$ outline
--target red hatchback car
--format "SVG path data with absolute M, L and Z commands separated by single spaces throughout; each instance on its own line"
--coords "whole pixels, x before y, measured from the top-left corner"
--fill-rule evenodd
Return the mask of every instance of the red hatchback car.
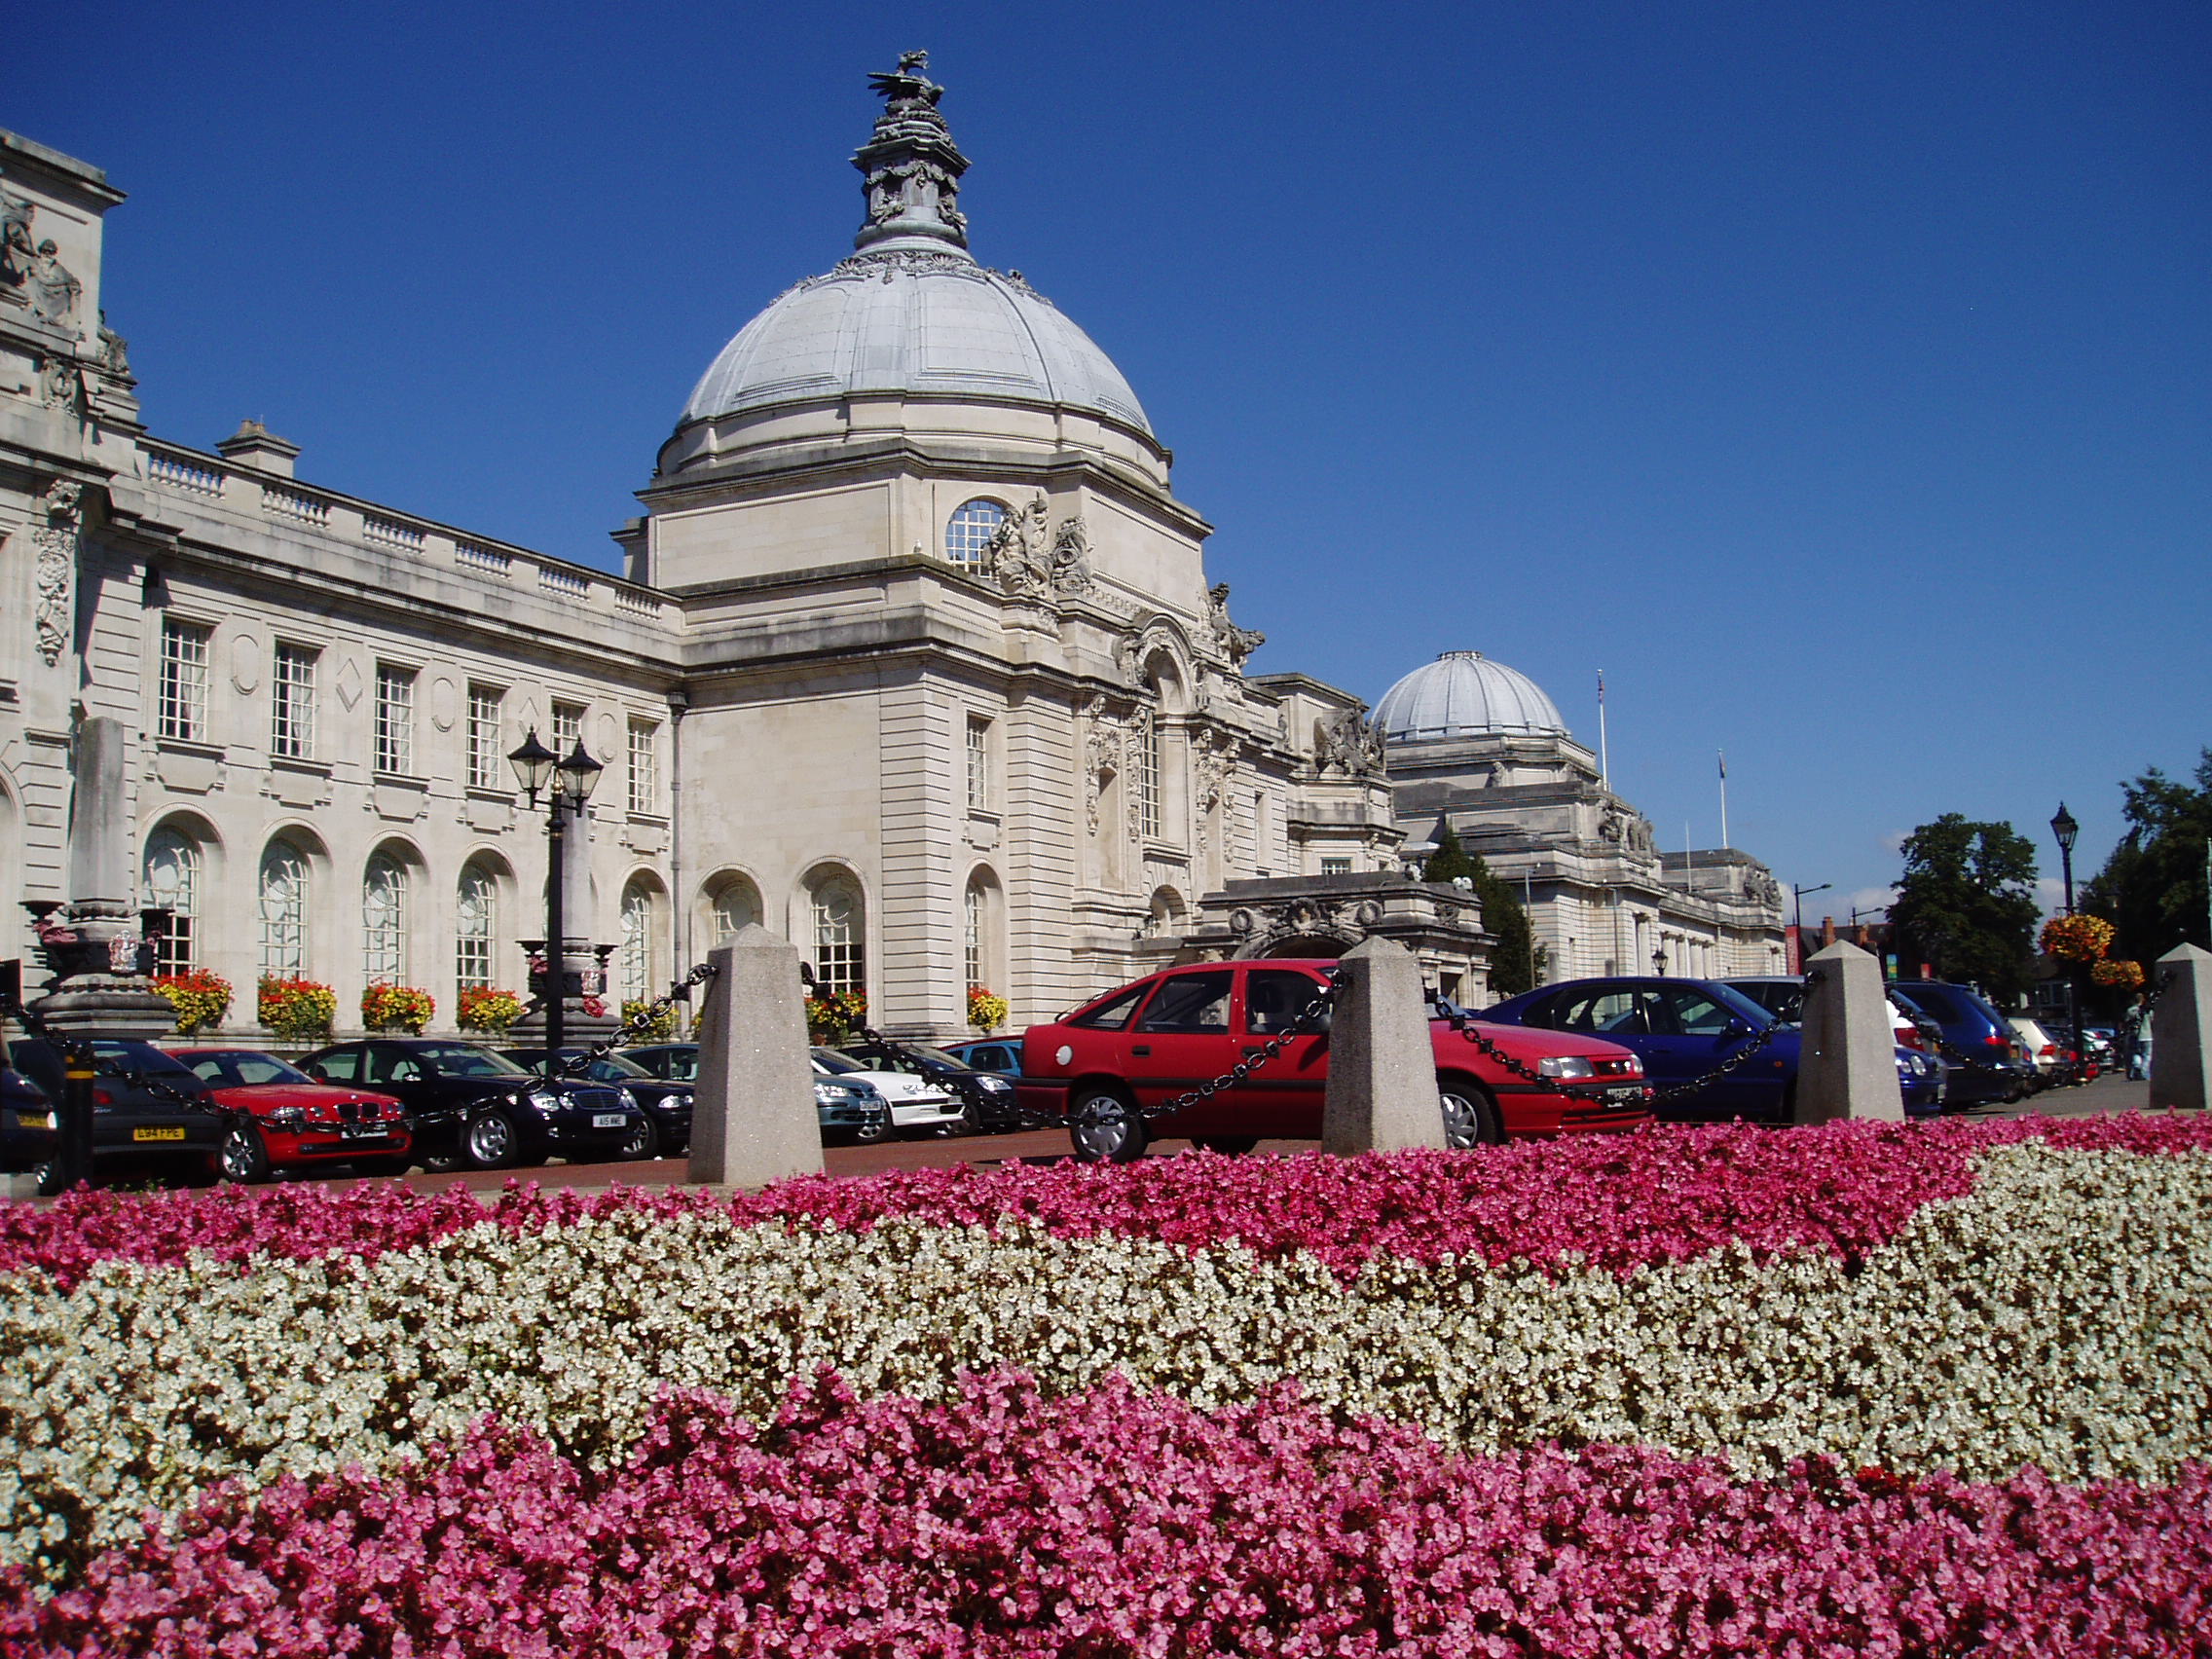
M 1147 1139 L 1181 1135 L 1222 1152 L 1247 1151 L 1263 1137 L 1316 1139 L 1321 1133 L 1328 1052 L 1327 1030 L 1300 1030 L 1299 1017 L 1325 985 L 1332 960 L 1272 959 L 1199 964 L 1171 968 L 1106 994 L 1053 1023 L 1030 1027 L 1023 1036 L 1018 1096 L 1024 1109 L 1068 1117 L 1078 1159 L 1124 1161 L 1139 1156 Z M 1440 1018 L 1430 1021 L 1440 1101 L 1449 1144 L 1462 1148 L 1515 1137 L 1625 1130 L 1652 1122 L 1641 1059 L 1625 1047 L 1573 1033 L 1482 1024 L 1479 1033 L 1546 1083 L 1519 1078 Z M 1087 1114 L 1082 1108 L 1100 1094 L 1148 1112 L 1261 1054 L 1267 1042 L 1285 1038 L 1283 1051 L 1241 1083 L 1146 1125 L 1125 1113 Z
M 232 1183 L 250 1184 L 268 1180 L 276 1169 L 324 1169 L 333 1164 L 350 1164 L 359 1174 L 403 1173 L 410 1165 L 411 1130 L 402 1102 L 392 1096 L 323 1084 L 278 1058 L 256 1051 L 233 1049 L 186 1049 L 173 1052 L 208 1086 L 210 1097 L 230 1116 L 219 1154 L 223 1173 Z

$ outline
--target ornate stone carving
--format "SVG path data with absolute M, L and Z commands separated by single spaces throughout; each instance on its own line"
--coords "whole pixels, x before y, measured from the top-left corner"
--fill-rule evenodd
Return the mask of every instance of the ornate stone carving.
M 26 286 L 31 309 L 54 323 L 67 328 L 73 321 L 84 284 L 56 258 L 56 244 L 50 239 L 40 241 L 29 271 Z
M 1150 749 L 1156 742 L 1157 715 L 1150 706 L 1140 705 L 1127 719 L 1124 735 L 1124 753 L 1132 758 Z M 1144 838 L 1144 803 L 1136 789 L 1124 790 L 1126 831 L 1130 841 L 1141 844 Z
M 56 480 L 47 489 L 43 504 L 47 522 L 34 535 L 35 568 L 34 638 L 42 660 L 54 667 L 68 643 L 81 526 L 82 486 L 70 480 Z
M 1107 714 L 1103 697 L 1092 695 L 1081 711 L 1085 721 L 1084 750 L 1085 804 L 1087 828 L 1094 836 L 1099 830 L 1101 797 L 1106 782 L 1118 774 L 1123 762 L 1123 733 L 1119 724 Z
M 1082 517 L 1078 514 L 1063 521 L 1055 534 L 1051 550 L 1049 579 L 1054 592 L 1063 595 L 1081 594 L 1092 585 L 1088 535 Z
M 852 160 L 863 173 L 866 219 L 856 240 L 859 245 L 894 236 L 930 236 L 965 248 L 967 221 L 957 206 L 958 181 L 969 164 L 951 140 L 950 131 L 937 106 L 944 89 L 926 77 L 927 52 L 903 54 L 896 70 L 869 75 L 870 88 L 886 100 L 869 142 Z
M 1781 888 L 1776 878 L 1764 869 L 1755 868 L 1747 873 L 1745 884 L 1746 895 L 1754 903 L 1779 909 L 1781 902 Z
M 28 291 L 29 275 L 37 257 L 30 231 L 36 206 L 28 200 L 12 196 L 0 189 L 0 302 L 27 309 L 30 303 Z
M 1062 521 L 1055 533 L 1051 530 L 1049 502 L 1041 491 L 1003 521 L 984 547 L 983 565 L 1009 594 L 1031 600 L 1050 601 L 1087 591 L 1092 583 L 1087 532 L 1079 514 Z
M 87 406 L 86 388 L 83 372 L 74 360 L 58 352 L 49 351 L 44 356 L 40 373 L 40 399 L 42 403 L 81 417 Z
M 1383 769 L 1383 744 L 1381 729 L 1365 718 L 1363 709 L 1353 709 L 1316 721 L 1313 756 L 1317 772 L 1339 771 L 1348 776 L 1381 775 Z
M 97 332 L 98 348 L 96 362 L 101 370 L 114 378 L 127 380 L 130 378 L 127 339 L 108 327 L 103 310 L 100 316 Z
M 1235 766 L 1237 744 L 1229 734 L 1200 727 L 1193 737 L 1193 794 L 1196 807 L 1196 849 L 1201 863 L 1209 851 L 1213 815 L 1228 792 L 1228 781 Z
M 1264 633 L 1236 626 L 1231 619 L 1228 605 L 1230 585 L 1224 581 L 1209 589 L 1209 620 L 1218 648 L 1240 673 L 1244 662 L 1266 640 Z

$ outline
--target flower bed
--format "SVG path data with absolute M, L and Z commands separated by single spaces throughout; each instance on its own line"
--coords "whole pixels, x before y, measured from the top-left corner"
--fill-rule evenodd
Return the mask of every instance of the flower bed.
M 374 1188 L 80 1198 L 0 1216 L 0 1558 L 16 1564 L 5 1631 L 23 1644 L 207 1652 L 226 1631 L 303 1651 L 347 1625 L 450 1651 L 575 1651 L 976 1652 L 1450 1652 L 2191 1651 L 2212 1569 L 2205 1461 L 2212 1433 L 2212 1129 L 2188 1120 L 2133 1118 L 1756 1131 L 1728 1127 L 1443 1155 L 951 1171 L 788 1185 L 753 1196 L 506 1192 L 488 1214 L 469 1196 Z

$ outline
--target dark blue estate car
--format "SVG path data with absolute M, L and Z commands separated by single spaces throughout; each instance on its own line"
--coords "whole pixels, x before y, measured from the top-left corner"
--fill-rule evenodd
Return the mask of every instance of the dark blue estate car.
M 1714 1122 L 1739 1118 L 1773 1123 L 1790 1123 L 1802 1039 L 1797 1027 L 1778 1024 L 1766 1011 L 1726 984 L 1699 979 L 1620 977 L 1585 979 L 1545 986 L 1500 1003 L 1478 1016 L 1485 1020 L 1588 1034 L 1624 1045 L 1641 1056 L 1647 1079 L 1663 1099 L 1653 1110 L 1661 1122 Z M 1929 1116 L 1941 1108 L 1942 1073 L 1913 1050 L 1896 1051 L 1905 1112 Z M 1736 1070 L 1690 1096 L 1665 1103 L 1666 1090 L 1710 1074 L 1770 1032 L 1762 1049 Z

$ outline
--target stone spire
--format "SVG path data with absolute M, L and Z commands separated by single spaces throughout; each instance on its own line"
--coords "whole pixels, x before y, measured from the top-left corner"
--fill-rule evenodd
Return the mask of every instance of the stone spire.
M 854 242 L 862 250 L 893 239 L 921 238 L 962 249 L 967 248 L 966 218 L 957 208 L 958 180 L 970 165 L 953 142 L 948 128 L 936 106 L 944 89 L 926 78 L 927 52 L 903 53 L 895 71 L 870 74 L 870 87 L 887 100 L 868 143 L 853 156 L 853 165 L 864 173 L 866 218 Z

